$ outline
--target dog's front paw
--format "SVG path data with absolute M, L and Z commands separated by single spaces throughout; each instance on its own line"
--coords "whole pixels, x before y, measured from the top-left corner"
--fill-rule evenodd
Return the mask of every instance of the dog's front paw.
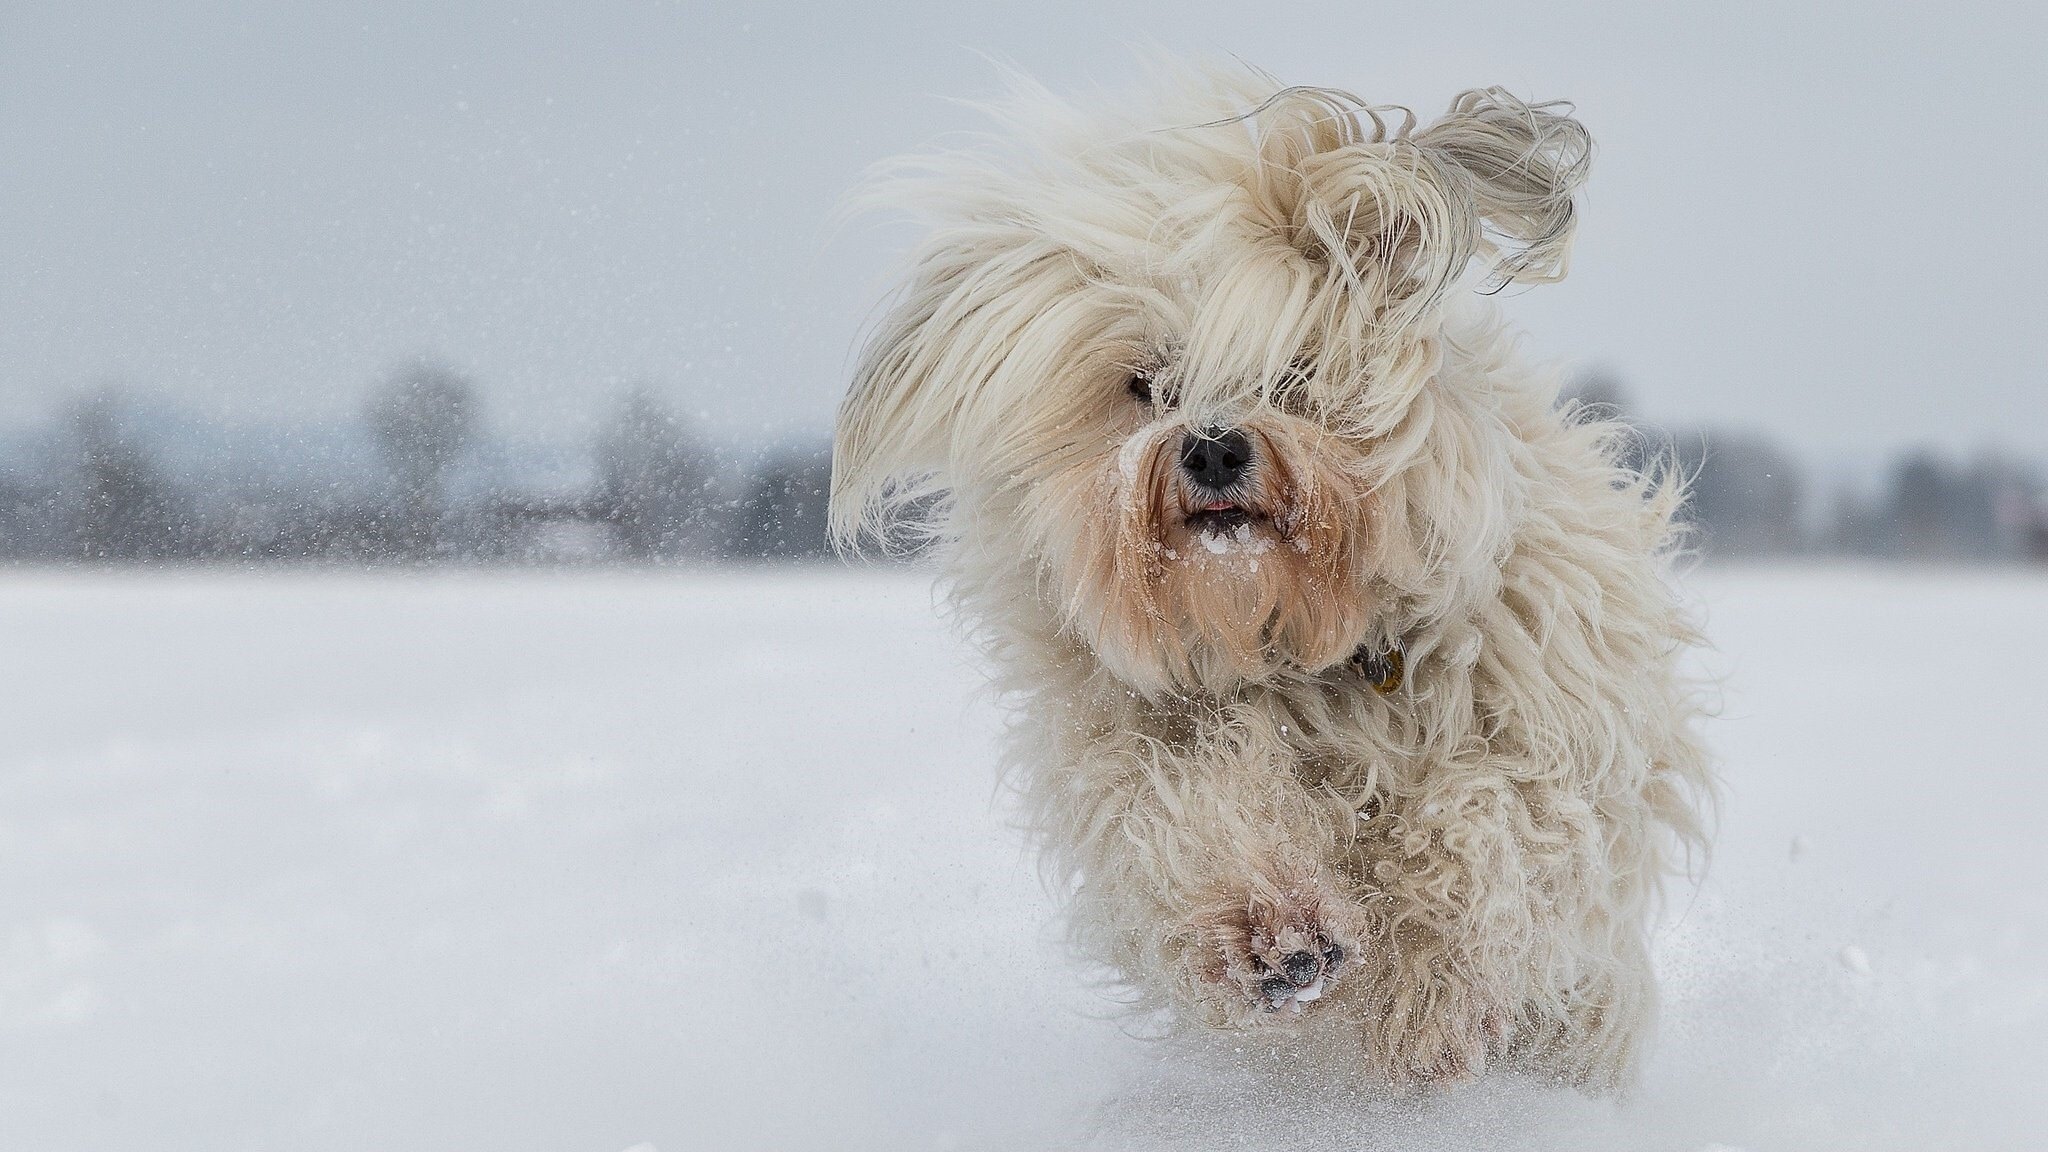
M 1343 946 L 1317 932 L 1307 948 L 1284 952 L 1276 969 L 1269 955 L 1255 955 L 1251 961 L 1258 977 L 1257 996 L 1268 1011 L 1299 1014 L 1305 1005 L 1319 1000 L 1334 984 L 1347 954 Z
M 1239 1020 L 1293 1017 L 1331 992 L 1358 949 L 1354 935 L 1342 922 L 1343 897 L 1328 884 L 1314 879 L 1298 879 L 1283 884 L 1257 883 L 1218 899 L 1196 916 L 1195 925 L 1201 943 L 1199 954 L 1200 975 L 1234 1010 L 1227 1014 Z

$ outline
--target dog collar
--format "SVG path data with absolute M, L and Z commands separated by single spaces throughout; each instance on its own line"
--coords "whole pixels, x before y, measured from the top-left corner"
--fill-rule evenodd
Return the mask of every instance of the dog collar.
M 1359 667 L 1367 682 L 1380 694 L 1389 694 L 1400 688 L 1405 677 L 1405 653 L 1398 641 L 1383 650 L 1363 645 L 1350 659 Z

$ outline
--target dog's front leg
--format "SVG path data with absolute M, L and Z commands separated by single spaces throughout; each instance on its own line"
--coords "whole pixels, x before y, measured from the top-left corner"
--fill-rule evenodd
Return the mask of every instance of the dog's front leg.
M 1360 911 L 1333 863 L 1351 819 L 1349 806 L 1304 787 L 1295 774 L 1291 750 L 1255 719 L 1240 717 L 1199 738 L 1173 741 L 1126 732 L 1101 735 L 1043 778 L 1037 792 L 1047 849 L 1078 878 L 1074 909 L 1079 936 L 1136 987 L 1211 1025 L 1239 1025 L 1292 1020 L 1333 990 L 1358 955 Z
M 1569 969 L 1582 950 L 1548 946 L 1566 932 L 1568 896 L 1585 883 L 1570 870 L 1579 860 L 1566 839 L 1544 829 L 1532 817 L 1526 790 L 1483 763 L 1434 764 L 1420 792 L 1395 798 L 1365 823 L 1359 842 L 1375 895 L 1368 933 L 1374 944 L 1369 970 L 1360 973 L 1367 1049 L 1392 1083 L 1410 1086 L 1438 1086 L 1477 1077 L 1494 1058 L 1509 1054 L 1532 991 L 1545 985 L 1549 971 Z

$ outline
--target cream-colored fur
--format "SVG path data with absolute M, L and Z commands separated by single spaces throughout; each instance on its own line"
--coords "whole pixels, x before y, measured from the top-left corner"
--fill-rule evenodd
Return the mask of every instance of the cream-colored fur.
M 1626 1084 L 1654 1015 L 1647 935 L 1662 879 L 1696 846 L 1711 783 L 1676 660 L 1692 636 L 1665 579 L 1676 485 L 1617 465 L 1618 427 L 1557 406 L 1555 382 L 1518 362 L 1512 340 L 1474 290 L 1562 277 L 1591 140 L 1566 111 L 1489 90 L 1467 93 L 1433 124 L 1329 89 L 1285 88 L 1247 69 L 1164 68 L 1138 101 L 1076 106 L 1017 79 L 988 140 L 904 165 L 874 187 L 874 200 L 921 211 L 930 228 L 905 291 L 874 335 L 840 415 L 832 502 L 841 538 L 918 529 L 938 538 L 958 609 L 975 629 L 1017 711 L 1008 749 L 1046 855 L 1070 892 L 1076 938 L 1152 1005 L 1191 1025 L 1283 1029 L 1400 1087 L 1449 1081 L 1504 1062 L 1599 1090 Z M 1223 521 L 1176 463 L 1190 430 L 1240 429 L 1254 460 Z M 1403 658 L 1406 679 L 1382 693 L 1360 660 Z

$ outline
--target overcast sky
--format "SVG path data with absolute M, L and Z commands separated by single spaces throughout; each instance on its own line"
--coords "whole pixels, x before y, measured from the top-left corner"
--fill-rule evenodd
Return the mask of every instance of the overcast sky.
M 2039 80 L 2048 21 L 2019 5 L 1784 5 L 1181 2 L 1122 5 L 1060 0 L 1015 5 L 901 0 L 845 5 L 404 3 L 334 5 L 5 3 L 0 24 L 0 422 L 35 419 L 67 391 L 113 378 L 237 420 L 347 415 L 391 364 L 417 352 L 439 355 L 486 385 L 501 430 L 576 438 L 627 381 L 650 380 L 727 432 L 824 428 L 903 232 L 867 222 L 834 229 L 831 211 L 866 165 L 975 122 L 948 97 L 988 95 L 995 81 L 980 52 L 1012 60 L 1058 87 L 1120 84 L 1136 43 L 1248 59 L 1293 82 L 1328 84 L 1436 114 L 1459 88 L 1499 82 L 1530 98 L 1572 98 L 1600 144 L 1571 280 L 1508 300 L 1539 354 L 1612 369 L 1649 415 L 1673 422 L 1772 425 L 1806 451 L 1854 458 L 1910 441 L 2048 453 L 2048 355 L 2038 274 L 2048 261 L 2038 209 L 2048 185 L 2048 88 Z

